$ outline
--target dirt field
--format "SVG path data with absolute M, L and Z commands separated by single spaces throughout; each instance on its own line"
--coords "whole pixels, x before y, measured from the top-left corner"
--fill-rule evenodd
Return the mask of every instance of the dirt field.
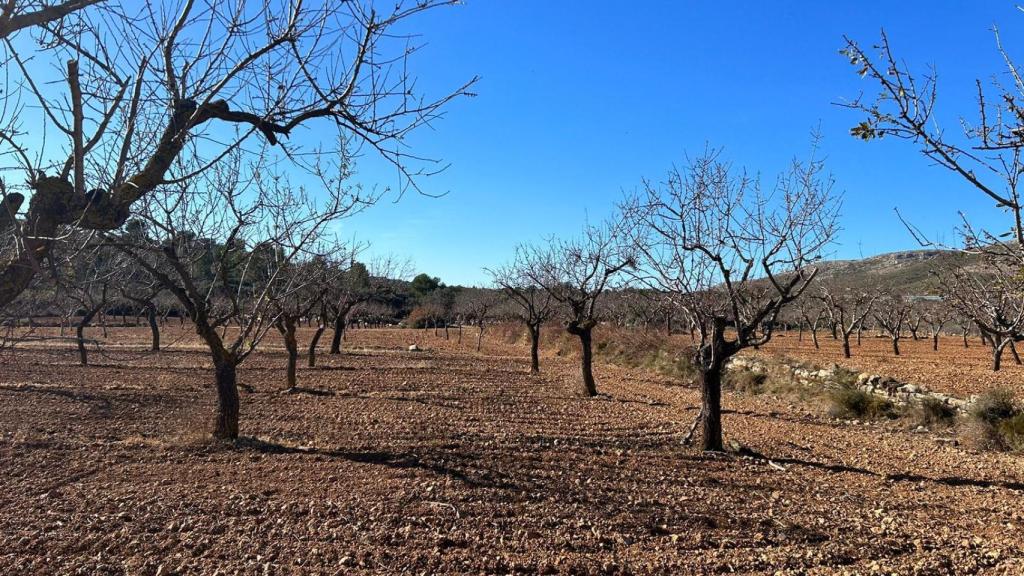
M 796 332 L 778 335 L 765 347 L 765 351 L 823 365 L 835 362 L 848 368 L 896 378 L 901 381 L 924 385 L 935 391 L 964 396 L 980 393 L 995 387 L 1008 387 L 1024 398 L 1024 366 L 1017 365 L 1009 349 L 1004 352 L 1001 370 L 997 373 L 991 370 L 991 349 L 976 338 L 969 339 L 969 347 L 965 349 L 959 336 L 940 336 L 939 351 L 933 351 L 931 338 L 914 341 L 908 337 L 900 340 L 901 355 L 897 357 L 892 353 L 891 340 L 864 335 L 861 346 L 851 341 L 851 359 L 842 358 L 841 341 L 833 340 L 822 331 L 819 335 L 820 350 L 815 349 L 808 332 L 801 343 Z
M 281 352 L 260 352 L 244 364 L 239 378 L 256 389 L 242 396 L 242 440 L 234 446 L 209 443 L 203 436 L 214 402 L 208 358 L 188 335 L 164 335 L 173 350 L 152 354 L 112 347 L 91 356 L 96 365 L 81 369 L 67 343 L 3 356 L 0 374 L 0 574 L 222 574 L 473 573 L 1024 574 L 1024 460 L 1018 455 L 972 453 L 930 434 L 915 434 L 900 423 L 846 425 L 826 418 L 817 407 L 764 396 L 726 396 L 726 437 L 748 447 L 747 455 L 707 456 L 678 443 L 694 414 L 699 394 L 652 375 L 598 365 L 599 399 L 578 398 L 574 359 L 544 357 L 541 377 L 527 376 L 525 350 L 487 340 L 482 354 L 473 353 L 469 336 L 461 346 L 421 331 L 359 330 L 351 332 L 344 356 L 322 356 L 318 369 L 299 368 L 303 394 L 282 394 L 285 361 Z M 111 340 L 145 342 L 145 328 L 112 331 Z M 914 346 L 907 346 L 907 357 L 890 366 L 916 371 Z M 857 360 L 886 363 L 855 348 Z M 1008 365 L 1006 383 L 1024 373 Z M 931 362 L 951 375 L 962 369 Z M 414 341 L 426 350 L 406 351 Z

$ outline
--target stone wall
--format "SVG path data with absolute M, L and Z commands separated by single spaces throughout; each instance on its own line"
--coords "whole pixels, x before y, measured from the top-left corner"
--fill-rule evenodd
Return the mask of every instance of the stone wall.
M 727 370 L 747 370 L 755 373 L 766 374 L 780 370 L 789 374 L 793 381 L 808 387 L 820 387 L 828 389 L 850 384 L 851 372 L 834 363 L 828 368 L 810 367 L 782 359 L 769 363 L 759 358 L 748 356 L 733 357 L 727 366 Z M 897 404 L 905 405 L 932 399 L 943 403 L 964 414 L 976 399 L 976 395 L 966 399 L 931 391 L 920 385 L 902 382 L 890 377 L 861 372 L 856 374 L 852 384 L 866 392 L 884 397 Z

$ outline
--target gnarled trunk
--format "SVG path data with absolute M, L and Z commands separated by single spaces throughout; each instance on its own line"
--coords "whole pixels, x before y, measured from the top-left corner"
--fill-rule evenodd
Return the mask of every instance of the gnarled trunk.
M 845 358 L 851 358 L 850 343 L 850 337 L 849 333 L 843 332 L 842 337 L 842 345 L 843 353 Z
M 701 387 L 702 401 L 701 415 L 702 421 L 702 448 L 706 451 L 723 451 L 723 445 L 721 415 L 721 365 L 719 364 L 698 372 L 698 381 Z
M 233 440 L 239 436 L 239 420 L 240 404 L 237 379 L 237 366 L 240 360 L 225 348 L 216 329 L 209 325 L 204 315 L 198 314 L 195 320 L 196 332 L 202 338 L 209 348 L 214 366 L 214 376 L 218 402 L 213 428 L 213 436 L 218 439 Z
M 333 355 L 337 355 L 341 353 L 341 344 L 347 325 L 346 313 L 339 313 L 335 317 L 331 344 L 329 354 Z
M 240 405 L 237 382 L 237 366 L 234 360 L 229 358 L 218 358 L 216 353 L 214 362 L 215 370 L 215 380 L 218 397 L 217 413 L 215 418 L 213 436 L 218 439 L 232 440 L 237 439 L 239 432 L 239 419 Z
M 893 352 L 895 356 L 900 356 L 899 342 L 899 338 L 892 338 L 892 344 Z
M 311 368 L 316 366 L 316 351 L 320 340 L 326 328 L 326 323 L 321 319 L 318 323 L 317 329 L 314 333 L 308 349 L 308 366 Z
M 540 324 L 528 324 L 528 329 L 530 337 L 531 361 L 530 373 L 535 374 L 539 373 L 539 348 L 540 328 Z
M 592 370 L 593 359 L 592 352 L 592 330 L 595 324 L 593 321 L 573 321 L 568 324 L 566 328 L 567 332 L 576 336 L 580 339 L 581 347 L 581 373 L 583 385 L 583 394 L 587 397 L 593 397 L 597 395 L 596 385 Z

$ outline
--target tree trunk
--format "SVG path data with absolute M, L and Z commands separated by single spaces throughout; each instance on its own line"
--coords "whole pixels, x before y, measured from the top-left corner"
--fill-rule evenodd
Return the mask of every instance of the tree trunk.
M 1009 340 L 1009 345 L 1011 352 L 1017 365 L 1021 365 L 1022 361 L 1019 355 L 1013 340 Z
M 277 328 L 282 335 L 287 353 L 287 390 L 294 391 L 297 385 L 296 375 L 298 352 L 296 333 L 296 318 L 286 316 L 280 319 L 277 323 Z
M 478 336 L 476 346 L 476 352 L 480 352 L 482 344 L 482 339 L 484 332 L 484 326 L 482 322 L 478 326 Z
M 970 329 L 965 329 L 962 333 L 963 348 L 969 348 L 968 338 L 969 330 Z
M 933 351 L 938 351 L 939 337 L 939 333 L 937 332 L 935 333 L 934 333 L 932 338 L 933 342 Z
M 862 344 L 862 333 L 863 331 L 861 327 L 858 327 L 857 332 L 857 345 L 859 348 Z
M 895 356 L 900 356 L 900 351 L 898 341 L 899 343 L 899 339 L 894 337 L 893 339 L 892 337 L 892 342 L 893 352 Z
M 218 404 L 214 427 L 213 436 L 218 439 L 229 440 L 237 439 L 239 432 L 239 410 L 240 406 L 237 382 L 237 364 L 230 358 L 218 358 L 215 352 L 215 379 L 218 397 Z
M 528 325 L 528 329 L 531 342 L 531 362 L 530 373 L 535 374 L 539 373 L 539 350 L 540 324 L 535 325 Z
M 318 343 L 326 329 L 326 323 L 321 320 L 318 324 L 317 328 L 311 340 L 308 350 L 308 366 L 311 368 L 315 367 L 316 363 L 316 352 L 318 345 Z
M 332 339 L 329 354 L 333 355 L 337 355 L 341 353 L 341 346 L 342 338 L 346 328 L 346 321 L 345 314 L 339 313 L 335 318 L 334 323 Z
M 721 411 L 721 365 L 714 365 L 710 369 L 698 371 L 698 380 L 701 387 L 702 399 L 701 417 L 702 421 L 702 447 L 704 451 L 715 451 L 720 452 L 724 450 L 722 434 Z
M 584 395 L 588 397 L 596 396 L 597 393 L 596 386 L 592 371 L 592 331 L 589 327 L 580 331 L 579 336 L 581 343 L 582 352 L 581 357 L 581 371 L 584 388 Z
M 460 346 L 461 345 L 463 333 L 463 325 L 461 321 L 460 320 L 458 327 L 458 337 L 457 342 Z
M 1001 358 L 1004 347 L 1003 345 L 997 345 L 993 347 L 993 357 L 992 370 L 996 372 L 1000 371 L 1001 367 Z
M 813 328 L 811 329 L 812 341 L 814 346 L 816 350 L 820 349 L 820 345 L 817 334 L 817 328 Z
M 851 358 L 849 333 L 843 332 L 842 345 L 844 357 L 848 359 Z
M 804 326 L 803 322 L 799 322 L 798 342 L 802 342 L 804 337 Z
M 84 330 L 91 322 L 94 317 L 97 313 L 99 309 L 94 309 L 92 310 L 88 310 L 80 319 L 76 326 L 76 333 L 77 347 L 79 355 L 80 365 L 84 366 L 88 366 L 88 356 L 84 338 Z
M 156 306 L 147 306 L 147 318 L 151 331 L 151 351 L 160 351 L 160 330 L 157 319 Z

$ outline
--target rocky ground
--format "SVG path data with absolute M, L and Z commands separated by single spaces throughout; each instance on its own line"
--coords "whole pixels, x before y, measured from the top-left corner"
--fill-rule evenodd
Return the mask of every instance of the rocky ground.
M 0 362 L 0 574 L 232 574 L 463 573 L 1024 574 L 1024 457 L 995 453 L 975 453 L 894 422 L 852 425 L 829 419 L 819 406 L 784 397 L 726 395 L 725 434 L 740 452 L 715 457 L 678 444 L 695 413 L 698 392 L 650 374 L 601 365 L 597 370 L 601 398 L 579 398 L 574 359 L 545 357 L 539 378 L 527 375 L 523 349 L 488 340 L 481 355 L 471 351 L 471 337 L 461 345 L 422 331 L 353 330 L 344 356 L 322 357 L 319 367 L 298 372 L 304 394 L 282 394 L 284 358 L 278 351 L 261 352 L 246 362 L 240 378 L 256 390 L 242 395 L 242 440 L 233 446 L 208 442 L 203 435 L 213 410 L 209 362 L 187 333 L 166 335 L 172 349 L 155 355 L 130 349 L 145 339 L 145 329 L 112 331 L 108 339 L 123 343 L 92 355 L 96 365 L 81 369 L 66 342 L 39 343 Z
M 823 329 L 819 334 L 820 349 L 815 349 L 808 331 L 801 342 L 797 331 L 778 335 L 763 349 L 766 353 L 785 356 L 822 365 L 838 362 L 849 369 L 895 378 L 900 381 L 922 385 L 936 391 L 967 397 L 998 386 L 1011 389 L 1024 398 L 1024 366 L 1016 364 L 1009 350 L 1004 352 L 1001 369 L 998 373 L 991 370 L 991 349 L 976 338 L 969 339 L 969 348 L 964 348 L 960 336 L 941 336 L 938 351 L 933 351 L 931 338 L 923 338 L 915 341 L 908 337 L 900 340 L 901 355 L 897 357 L 892 352 L 891 340 L 865 333 L 860 346 L 853 340 L 850 359 L 843 359 L 841 351 L 841 342 L 833 340 Z

